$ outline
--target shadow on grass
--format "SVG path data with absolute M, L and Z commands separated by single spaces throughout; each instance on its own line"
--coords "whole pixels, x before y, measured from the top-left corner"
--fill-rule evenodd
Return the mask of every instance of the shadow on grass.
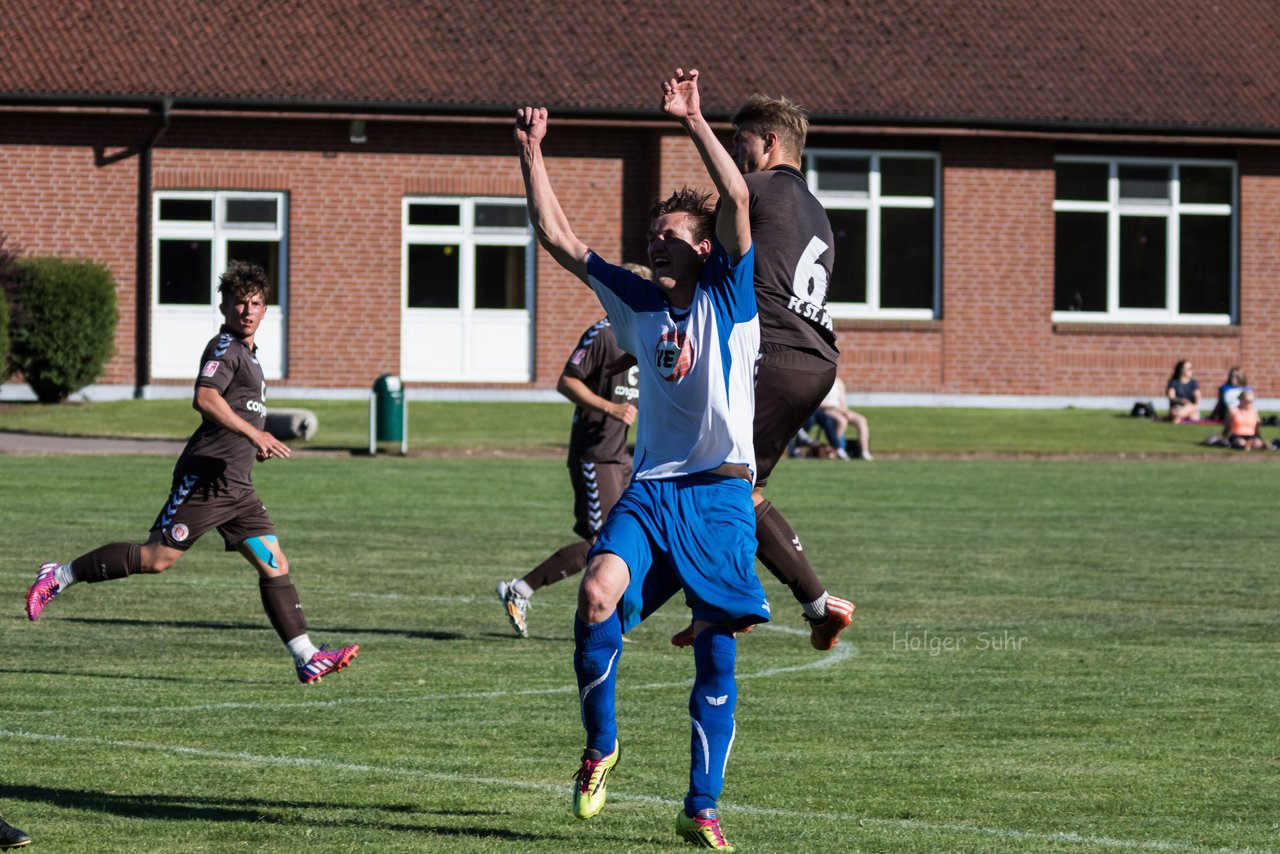
M 452 810 L 430 809 L 410 804 L 362 805 L 354 808 L 350 802 L 292 801 L 163 794 L 118 794 L 88 790 L 31 786 L 5 786 L 0 792 L 5 799 L 47 803 L 60 807 L 95 811 L 120 817 L 161 821 L 186 821 L 292 825 L 312 827 L 345 827 L 449 836 L 488 837 L 515 841 L 568 840 L 567 836 L 523 833 L 507 829 L 481 826 L 460 827 L 364 820 L 356 815 L 346 818 L 335 817 L 334 813 L 353 812 L 363 815 L 382 812 L 450 817 L 499 817 L 506 814 L 498 810 Z M 312 815 L 313 811 L 321 811 L 324 815 Z
M 190 620 L 153 620 L 125 618 L 67 617 L 61 619 L 66 622 L 103 626 L 170 628 L 190 630 L 209 630 L 262 631 L 270 628 L 264 623 L 252 624 Z M 360 636 L 379 635 L 388 635 L 416 639 L 447 641 L 474 640 L 477 635 L 452 632 L 402 629 L 383 627 L 352 627 L 330 626 L 318 628 L 312 625 L 308 632 L 313 635 L 352 635 L 357 643 Z M 505 636 L 493 632 L 493 636 Z
M 259 631 L 270 626 L 258 623 L 251 624 L 207 621 L 153 620 L 126 618 L 64 617 L 58 619 L 64 622 L 100 626 L 141 627 L 212 630 Z
M 30 668 L 0 668 L 0 673 L 70 677 L 186 684 L 208 684 L 210 680 L 207 676 L 186 676 L 141 675 L 136 673 L 106 673 L 99 671 L 66 669 Z M 218 677 L 217 682 L 221 684 L 257 685 L 272 684 L 280 679 L 239 679 Z

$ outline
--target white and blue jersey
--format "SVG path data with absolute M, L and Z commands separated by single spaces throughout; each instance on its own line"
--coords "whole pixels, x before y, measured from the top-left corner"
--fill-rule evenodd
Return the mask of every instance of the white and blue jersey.
M 713 250 L 699 277 L 692 304 L 684 310 L 674 308 L 656 285 L 591 253 L 587 262 L 588 280 L 606 310 L 619 345 L 638 360 L 641 398 L 645 402 L 638 414 L 633 478 L 637 480 L 663 479 L 709 471 L 727 463 L 746 465 L 754 474 L 756 469 L 753 445 L 754 368 L 759 348 L 760 334 L 753 280 L 754 246 L 734 265 L 718 241 L 713 240 Z
M 709 473 L 725 464 L 744 465 L 753 473 L 754 368 L 759 346 L 759 327 L 753 283 L 753 249 L 734 265 L 717 241 L 701 274 L 689 309 L 675 309 L 655 284 L 591 255 L 587 261 L 588 279 L 608 313 L 618 345 L 638 359 L 641 405 L 638 417 L 633 481 L 612 511 L 590 554 L 614 553 L 627 564 L 631 579 L 618 609 L 623 632 L 628 631 L 681 589 L 695 619 L 741 627 L 769 619 L 769 605 L 754 570 L 755 522 L 749 482 Z

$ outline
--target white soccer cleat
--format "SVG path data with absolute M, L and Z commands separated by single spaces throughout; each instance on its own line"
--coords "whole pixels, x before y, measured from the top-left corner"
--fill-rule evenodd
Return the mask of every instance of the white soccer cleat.
M 511 579 L 500 583 L 496 586 L 496 592 L 502 602 L 509 621 L 518 636 L 524 638 L 528 637 L 526 616 L 530 606 L 528 598 L 520 595 L 515 589 L 515 585 L 518 579 Z

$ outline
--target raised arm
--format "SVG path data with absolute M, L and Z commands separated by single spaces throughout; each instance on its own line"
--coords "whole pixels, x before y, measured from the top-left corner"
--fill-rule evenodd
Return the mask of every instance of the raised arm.
M 540 145 L 547 131 L 547 112 L 545 108 L 524 107 L 517 110 L 515 137 L 519 150 L 530 220 L 541 243 L 558 263 L 585 283 L 587 279 L 586 258 L 589 249 L 573 232 L 550 183 Z
M 721 144 L 700 112 L 700 99 L 697 84 L 699 73 L 695 68 L 686 73 L 677 67 L 675 76 L 662 84 L 663 94 L 662 109 L 679 121 L 691 138 L 720 196 L 720 211 L 717 219 L 716 236 L 734 263 L 751 247 L 749 219 L 749 193 L 746 183 L 726 149 Z

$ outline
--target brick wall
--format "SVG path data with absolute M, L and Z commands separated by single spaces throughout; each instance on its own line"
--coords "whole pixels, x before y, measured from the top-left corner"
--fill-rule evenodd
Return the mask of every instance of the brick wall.
M 1240 337 L 1237 363 L 1245 368 L 1250 382 L 1266 397 L 1280 396 L 1280 299 L 1280 153 L 1274 148 L 1242 149 L 1239 162 L 1241 211 L 1240 222 Z M 1225 377 L 1225 370 L 1213 375 L 1216 384 L 1221 382 L 1219 375 Z
M 95 146 L 101 146 L 104 155 L 146 138 L 149 126 L 145 121 L 110 118 L 89 128 L 63 117 L 38 119 L 17 114 L 0 123 L 0 230 L 9 236 L 8 246 L 20 248 L 26 255 L 55 255 L 92 260 L 106 265 L 114 273 L 119 321 L 114 338 L 115 354 L 108 364 L 101 383 L 130 385 L 134 383 L 135 261 L 137 158 L 128 158 L 106 167 L 95 167 Z
M 1240 325 L 1236 327 L 1107 326 L 1053 323 L 1053 143 L 957 137 L 942 142 L 941 317 L 932 321 L 841 320 L 837 323 L 842 375 L 853 392 L 1158 396 L 1175 359 L 1191 358 L 1206 389 L 1217 385 L 1230 364 L 1243 364 L 1264 397 L 1280 395 L 1280 287 L 1280 154 L 1270 147 L 1240 149 Z M 363 388 L 374 375 L 399 370 L 401 199 L 414 194 L 521 196 L 523 189 L 509 123 L 369 122 L 365 145 L 350 144 L 345 120 L 176 117 L 154 153 L 154 189 L 278 190 L 289 193 L 289 375 L 283 386 Z M 0 126 L 0 228 L 28 252 L 88 257 L 109 265 L 116 277 L 121 319 L 104 383 L 133 384 L 137 157 L 95 166 L 95 145 L 107 154 L 145 139 L 157 120 L 147 117 L 10 114 Z M 710 187 L 692 144 L 675 129 L 618 130 L 553 124 L 545 148 L 551 176 L 572 224 L 583 241 L 609 260 L 644 260 L 648 203 L 682 184 Z M 602 311 L 588 290 L 537 249 L 534 382 L 504 387 L 551 389 L 573 341 Z

